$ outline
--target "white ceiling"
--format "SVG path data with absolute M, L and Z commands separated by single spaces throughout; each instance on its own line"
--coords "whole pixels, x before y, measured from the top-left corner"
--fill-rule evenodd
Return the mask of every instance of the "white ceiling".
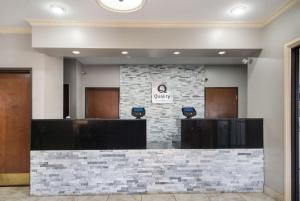
M 254 22 L 264 20 L 271 16 L 289 0 L 147 0 L 147 1 L 143 9 L 133 13 L 114 13 L 105 10 L 98 5 L 95 0 L 0 0 L 0 26 L 15 26 L 22 27 L 29 26 L 25 19 L 53 20 L 65 20 L 88 21 L 140 21 L 181 21 L 196 22 L 225 21 L 235 22 L 239 21 Z M 241 3 L 247 5 L 249 9 L 245 15 L 238 17 L 231 16 L 229 11 L 232 7 Z M 59 4 L 66 8 L 67 12 L 65 16 L 56 16 L 49 11 L 49 5 L 54 3 Z

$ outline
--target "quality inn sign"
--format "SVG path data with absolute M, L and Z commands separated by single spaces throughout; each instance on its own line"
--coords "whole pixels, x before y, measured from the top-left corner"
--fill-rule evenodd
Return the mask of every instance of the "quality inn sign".
M 152 103 L 173 103 L 173 95 L 172 91 L 169 86 L 166 82 L 156 82 L 152 83 Z

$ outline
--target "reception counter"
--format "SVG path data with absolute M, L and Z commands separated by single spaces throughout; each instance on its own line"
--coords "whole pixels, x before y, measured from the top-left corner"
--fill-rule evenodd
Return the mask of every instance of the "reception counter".
M 202 129 L 210 124 L 218 125 L 218 123 L 208 122 L 204 119 L 190 119 L 182 121 L 182 149 L 145 149 L 146 129 L 146 120 L 113 120 L 115 122 L 104 122 L 109 120 L 62 120 L 55 120 L 57 123 L 46 120 L 34 120 L 32 127 L 31 176 L 31 183 L 30 194 L 35 195 L 91 195 L 107 193 L 135 193 L 180 192 L 262 192 L 264 183 L 264 153 L 261 139 L 257 145 L 249 148 L 249 138 L 261 135 L 262 140 L 262 120 L 255 122 L 259 129 L 249 130 L 249 121 L 244 129 L 231 130 L 236 126 L 223 127 L 230 131 L 225 141 L 229 143 L 233 132 L 243 134 L 244 138 L 239 146 L 233 147 L 229 144 L 207 143 L 219 141 L 217 140 L 204 141 L 203 132 L 209 132 Z M 69 133 L 64 126 L 56 127 L 56 123 L 68 124 Z M 202 142 L 206 144 L 202 149 L 197 148 Z M 198 142 L 193 143 L 189 140 L 191 136 Z M 119 138 L 114 146 L 111 140 Z M 64 140 L 58 142 L 52 139 L 59 139 L 60 137 Z M 116 135 L 109 139 L 109 134 Z M 215 133 L 215 131 L 211 134 L 207 133 L 207 137 Z M 103 137 L 95 138 L 96 134 Z M 227 125 L 233 125 L 232 120 Z M 72 144 L 67 140 L 72 138 Z M 240 132 L 248 129 L 247 133 Z M 102 127 L 107 124 L 112 126 Z M 64 139 L 64 135 L 70 136 Z M 66 149 L 63 144 L 68 145 Z M 258 134 L 253 134 L 256 130 Z M 87 147 L 89 143 L 91 147 Z M 215 136 L 220 136 L 220 133 Z

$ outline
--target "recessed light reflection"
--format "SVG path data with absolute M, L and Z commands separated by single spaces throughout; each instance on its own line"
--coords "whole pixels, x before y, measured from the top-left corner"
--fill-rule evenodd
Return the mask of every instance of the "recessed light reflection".
M 175 55 L 180 55 L 182 53 L 180 51 L 176 51 L 172 53 Z
M 128 51 L 122 51 L 121 54 L 126 55 L 130 54 L 129 53 Z
M 77 55 L 81 54 L 80 53 L 80 51 L 75 50 L 71 52 L 74 54 Z
M 233 7 L 230 11 L 231 14 L 235 16 L 240 16 L 246 13 L 247 9 L 247 6 L 245 5 L 240 5 Z
M 219 51 L 218 54 L 221 55 L 225 55 L 226 53 L 226 51 Z
M 53 13 L 60 16 L 64 15 L 66 11 L 65 8 L 62 7 L 57 5 L 50 5 L 50 8 Z

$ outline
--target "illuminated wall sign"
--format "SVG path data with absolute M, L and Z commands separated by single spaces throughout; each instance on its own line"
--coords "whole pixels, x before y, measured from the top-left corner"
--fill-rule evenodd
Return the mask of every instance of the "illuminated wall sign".
M 156 82 L 152 84 L 152 103 L 173 103 L 173 94 L 171 89 L 169 85 L 165 82 Z

